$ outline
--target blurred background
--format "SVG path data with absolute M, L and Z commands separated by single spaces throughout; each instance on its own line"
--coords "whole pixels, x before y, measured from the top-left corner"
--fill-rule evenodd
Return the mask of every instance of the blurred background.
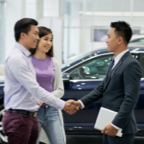
M 54 47 L 55 57 L 59 60 L 61 64 L 73 59 L 80 54 L 88 52 L 102 47 L 106 47 L 105 41 L 107 37 L 107 32 L 110 26 L 110 22 L 114 21 L 123 20 L 129 23 L 132 27 L 134 33 L 132 44 L 144 44 L 144 1 L 142 0 L 0 0 L 0 64 L 3 64 L 7 56 L 13 47 L 15 42 L 13 28 L 15 23 L 20 19 L 26 17 L 32 18 L 36 19 L 39 23 L 39 25 L 42 25 L 52 29 L 54 36 Z
M 124 21 L 128 22 L 131 26 L 133 31 L 133 35 L 131 41 L 129 45 L 133 46 L 136 48 L 140 46 L 144 47 L 144 0 L 0 0 L 0 83 L 0 97 L 1 95 L 0 102 L 4 96 L 3 90 L 4 84 L 4 69 L 2 72 L 4 62 L 10 52 L 13 48 L 15 42 L 14 37 L 14 25 L 19 19 L 27 17 L 36 19 L 39 23 L 39 26 L 45 26 L 49 28 L 53 31 L 54 39 L 53 43 L 54 45 L 54 55 L 59 61 L 61 65 L 68 62 L 72 60 L 76 60 L 76 56 L 83 60 L 84 55 L 81 54 L 86 53 L 85 60 L 89 57 L 93 58 L 88 62 L 91 64 L 95 64 L 98 60 L 100 72 L 92 71 L 95 76 L 88 79 L 84 78 L 78 79 L 71 79 L 67 77 L 65 87 L 66 94 L 64 98 L 66 100 L 72 97 L 70 96 L 75 95 L 71 98 L 79 98 L 85 93 L 96 85 L 103 79 L 100 75 L 105 76 L 108 67 L 103 66 L 99 61 L 103 61 L 108 62 L 109 57 L 106 54 L 103 60 L 101 57 L 94 57 L 95 53 L 88 53 L 91 51 L 99 49 L 106 48 L 105 40 L 107 39 L 107 32 L 110 27 L 110 23 L 116 21 Z M 80 123 L 78 115 L 76 115 L 72 118 L 65 115 L 66 129 L 72 131 L 71 127 L 75 131 L 79 130 L 87 124 L 86 126 L 92 126 L 85 129 L 85 133 L 88 129 L 93 130 L 93 121 L 86 115 L 80 115 L 80 120 L 83 121 L 84 117 L 90 119 L 90 125 L 89 120 L 85 119 L 85 123 Z M 86 135 L 82 136 L 67 136 L 67 140 L 69 144 L 73 143 L 77 144 L 82 143 L 84 144 L 101 143 L 101 138 Z M 62 72 L 78 74 L 77 72 L 78 68 L 85 66 L 89 67 L 83 62 L 76 67 L 76 63 L 72 65 L 66 65 Z M 139 108 L 137 114 L 141 119 L 136 122 L 143 122 L 139 124 L 141 130 L 143 128 L 144 120 L 142 116 L 143 110 L 143 90 L 140 94 L 141 98 L 138 104 Z M 88 109 L 87 114 L 94 112 L 93 116 L 95 120 L 95 113 L 94 109 Z M 144 143 L 144 137 L 142 137 L 142 143 L 136 141 L 135 143 L 140 144 Z M 142 54 L 137 53 L 135 54 L 137 57 L 143 55 L 143 50 Z M 92 66 L 94 65 L 89 65 L 92 70 L 96 70 Z M 41 138 L 45 143 L 45 136 Z M 71 73 L 71 69 L 68 68 L 73 68 Z M 142 87 L 144 81 L 142 81 Z M 89 85 L 92 87 L 87 87 Z M 82 125 L 77 125 L 77 123 Z M 72 93 L 71 95 L 68 92 Z M 70 122 L 70 126 L 68 125 Z M 96 67 L 97 65 L 93 66 Z

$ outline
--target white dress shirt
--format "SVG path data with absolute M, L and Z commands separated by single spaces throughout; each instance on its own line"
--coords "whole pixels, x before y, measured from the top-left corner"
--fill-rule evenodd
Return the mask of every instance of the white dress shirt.
M 124 54 L 129 51 L 128 49 L 124 51 L 119 54 L 115 57 L 113 58 L 115 59 L 114 64 L 112 68 L 113 69 L 119 61 Z M 81 106 L 81 110 L 82 109 L 85 107 L 82 101 L 81 100 L 77 100 L 81 103 L 82 108 Z M 116 126 L 111 123 L 111 125 L 117 129 L 121 129 L 120 128 Z
M 119 54 L 115 57 L 114 56 L 115 61 L 113 66 L 112 69 L 114 68 L 121 58 L 125 53 L 129 51 L 128 49 L 124 51 Z
M 38 111 L 39 106 L 38 101 L 38 99 L 42 100 L 44 103 L 62 110 L 64 107 L 65 103 L 66 102 L 56 97 L 52 94 L 48 92 L 44 89 L 40 87 L 36 80 L 35 71 L 33 67 L 30 59 L 30 55 L 31 53 L 24 47 L 20 44 L 16 43 L 13 50 L 11 52 L 6 60 L 5 65 L 5 89 L 4 87 L 5 94 L 4 101 L 5 107 L 7 110 L 11 108 L 14 109 L 19 109 L 31 111 Z

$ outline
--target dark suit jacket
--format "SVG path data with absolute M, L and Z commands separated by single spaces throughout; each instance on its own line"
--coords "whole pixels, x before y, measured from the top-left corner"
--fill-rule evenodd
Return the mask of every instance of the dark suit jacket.
M 86 107 L 87 107 L 93 103 L 103 97 L 102 102 L 102 106 L 111 110 L 118 112 L 118 113 L 112 122 L 114 125 L 118 127 L 123 129 L 123 133 L 127 134 L 136 133 L 137 130 L 135 117 L 134 114 L 134 108 L 137 102 L 139 96 L 140 82 L 141 74 L 141 70 L 139 62 L 134 58 L 131 56 L 130 52 L 126 52 L 122 57 L 117 64 L 113 69 L 109 75 L 108 72 L 105 78 L 101 84 L 87 95 L 83 97 L 80 99 Z

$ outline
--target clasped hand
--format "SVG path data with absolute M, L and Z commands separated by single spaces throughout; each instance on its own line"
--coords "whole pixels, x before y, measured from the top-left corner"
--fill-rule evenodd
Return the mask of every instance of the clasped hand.
M 71 115 L 77 112 L 81 106 L 80 102 L 79 101 L 69 100 L 67 101 L 66 102 L 63 110 L 70 115 Z
M 109 124 L 106 126 L 105 127 L 102 131 L 102 133 L 104 133 L 110 136 L 111 136 L 115 137 L 118 131 L 116 128 L 115 128 L 110 124 Z
M 69 100 L 67 101 L 66 102 L 63 110 L 70 115 L 71 115 L 77 112 L 81 106 L 80 102 L 79 101 Z M 38 102 L 41 107 L 43 103 L 40 99 Z

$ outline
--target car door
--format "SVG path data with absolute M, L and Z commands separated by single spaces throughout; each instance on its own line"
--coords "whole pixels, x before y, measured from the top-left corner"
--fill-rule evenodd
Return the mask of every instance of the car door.
M 65 71 L 65 72 L 69 74 L 70 78 L 69 81 L 64 81 L 65 93 L 63 97 L 64 100 L 75 99 L 73 100 L 78 100 L 82 97 L 87 94 L 95 88 L 101 83 L 105 76 L 112 59 L 113 55 L 113 54 L 108 53 L 100 55 L 96 56 L 95 56 L 79 63 L 80 64 L 77 64 L 71 68 Z M 96 102 L 89 107 L 85 109 L 79 111 L 75 114 L 70 116 L 64 112 L 63 114 L 64 116 L 65 125 L 68 126 L 74 126 L 78 125 L 82 127 L 85 126 L 91 127 L 93 128 L 99 109 L 101 105 L 101 100 L 100 100 Z
M 144 52 L 142 51 L 140 52 L 132 52 L 132 55 L 139 61 L 142 71 L 142 76 L 140 86 L 139 98 L 137 103 L 135 109 L 134 108 L 137 123 L 138 129 L 140 132 L 143 128 L 144 131 L 144 115 L 143 117 L 144 111 Z

